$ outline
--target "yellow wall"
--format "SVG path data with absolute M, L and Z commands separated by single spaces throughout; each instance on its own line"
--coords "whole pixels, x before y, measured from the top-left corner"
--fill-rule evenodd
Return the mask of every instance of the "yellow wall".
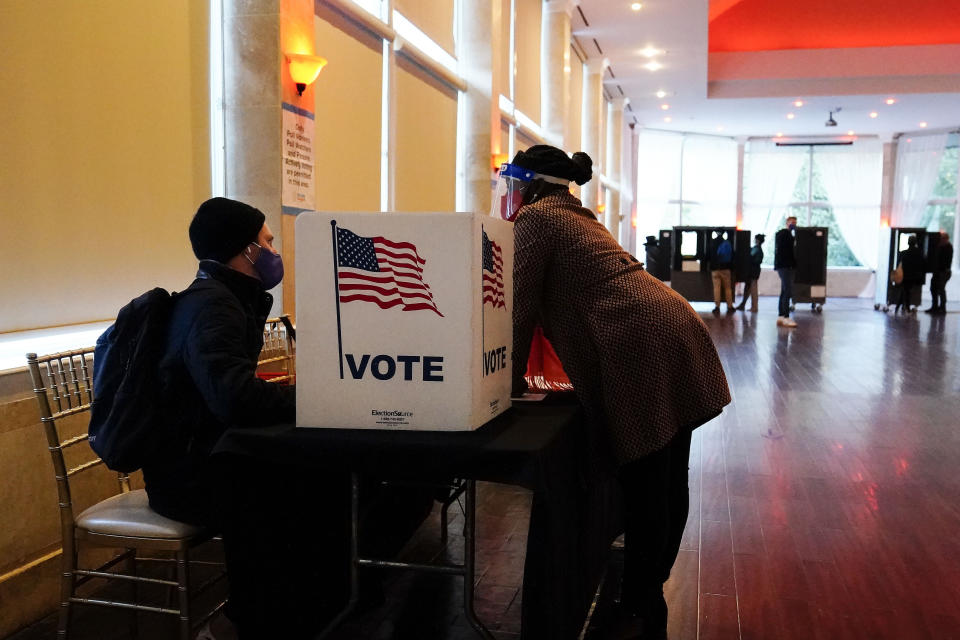
M 326 211 L 380 211 L 380 176 L 382 89 L 382 40 L 356 27 L 328 9 L 315 18 L 315 36 L 317 53 L 329 61 L 315 84 L 315 138 L 314 143 L 315 163 L 316 209 Z
M 210 191 L 209 163 L 208 3 L 202 0 L 64 2 L 34 0 L 0 4 L 0 85 L 5 93 L 0 103 L 0 214 L 7 237 L 0 259 L 1 332 L 111 318 L 128 299 L 155 285 L 178 289 L 187 286 L 196 267 L 187 236 L 189 217 Z

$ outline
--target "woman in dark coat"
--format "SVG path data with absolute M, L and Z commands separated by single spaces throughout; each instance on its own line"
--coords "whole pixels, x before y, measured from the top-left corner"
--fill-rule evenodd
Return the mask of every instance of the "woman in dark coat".
M 568 192 L 568 180 L 583 184 L 592 178 L 592 160 L 581 152 L 571 158 L 555 147 L 539 145 L 517 154 L 512 163 L 535 172 L 515 219 L 514 314 L 514 390 L 524 390 L 523 378 L 534 328 L 539 322 L 558 355 L 593 426 L 591 435 L 595 459 L 606 461 L 621 482 L 625 498 L 625 563 L 621 605 L 643 625 L 643 638 L 665 638 L 667 611 L 662 589 L 677 555 L 689 508 L 688 467 L 691 431 L 718 415 L 730 401 L 726 378 L 708 330 L 687 301 L 646 272 L 581 202 Z
M 908 239 L 908 248 L 898 254 L 898 263 L 903 272 L 903 279 L 901 283 L 901 295 L 894 312 L 899 312 L 901 305 L 907 313 L 911 311 L 911 296 L 915 286 L 922 288 L 925 282 L 925 267 L 923 257 L 915 235 L 911 235 Z

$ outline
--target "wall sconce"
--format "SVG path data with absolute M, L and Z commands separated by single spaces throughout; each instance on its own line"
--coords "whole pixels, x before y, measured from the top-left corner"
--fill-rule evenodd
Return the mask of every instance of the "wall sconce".
M 327 60 L 321 57 L 307 54 L 293 54 L 287 53 L 286 57 L 288 61 L 290 74 L 296 84 L 298 95 L 302 95 L 303 91 L 314 82 L 322 68 L 327 64 Z
M 505 153 L 493 153 L 492 156 L 492 167 L 495 171 L 499 171 L 502 164 L 509 163 L 509 155 Z

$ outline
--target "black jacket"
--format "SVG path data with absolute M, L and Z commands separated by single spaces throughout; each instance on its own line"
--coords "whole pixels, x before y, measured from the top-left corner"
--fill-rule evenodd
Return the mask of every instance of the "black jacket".
M 931 271 L 935 273 L 940 272 L 944 272 L 951 269 L 953 258 L 953 247 L 951 243 L 948 242 L 939 246 L 935 251 L 931 267 Z
M 794 247 L 795 243 L 794 237 L 789 229 L 780 229 L 775 236 L 775 246 L 774 269 L 787 268 L 796 268 L 797 264 Z
M 924 284 L 925 280 L 925 272 L 923 256 L 920 248 L 915 246 L 907 249 L 899 253 L 898 264 L 903 268 L 903 284 Z
M 756 244 L 751 247 L 750 256 L 750 276 L 752 280 L 758 280 L 761 274 L 764 254 L 761 244 Z
M 170 430 L 164 445 L 143 471 L 151 506 L 161 514 L 187 522 L 209 523 L 213 505 L 208 456 L 222 433 L 230 426 L 263 426 L 295 419 L 295 388 L 263 382 L 255 377 L 256 364 L 263 344 L 263 327 L 272 305 L 272 296 L 264 290 L 259 281 L 213 261 L 201 261 L 196 280 L 175 301 L 169 328 L 166 352 L 160 363 L 160 375 L 170 410 L 166 421 Z

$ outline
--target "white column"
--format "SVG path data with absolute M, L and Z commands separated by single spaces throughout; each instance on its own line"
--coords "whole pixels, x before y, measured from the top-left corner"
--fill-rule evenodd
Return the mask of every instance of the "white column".
M 541 124 L 549 141 L 559 147 L 565 148 L 564 134 L 570 96 L 570 62 L 571 16 L 580 0 L 545 0 L 542 14 L 541 99 L 542 111 Z
M 621 209 L 622 174 L 621 161 L 623 134 L 623 112 L 630 99 L 621 97 L 611 101 L 608 108 L 606 134 L 606 160 L 605 165 L 608 177 L 612 184 L 606 191 L 607 195 L 605 223 L 612 236 L 622 242 L 620 236 L 623 213 Z
M 491 44 L 494 32 L 492 3 L 476 2 L 464 2 L 459 4 L 464 14 L 460 17 L 461 31 L 458 46 L 458 58 L 460 62 L 460 72 L 467 83 L 467 90 L 459 97 L 463 102 L 462 114 L 463 119 L 459 126 L 461 151 L 460 157 L 462 176 L 462 195 L 461 206 L 467 211 L 482 213 L 489 212 L 491 197 L 492 107 L 497 101 L 493 95 L 493 48 Z M 499 126 L 499 116 L 496 120 Z
M 894 183 L 896 171 L 896 160 L 898 143 L 896 139 L 891 136 L 886 136 L 881 138 L 883 143 L 882 152 L 883 157 L 882 163 L 881 204 L 881 225 L 885 222 L 890 227 L 893 204 L 894 192 Z M 888 247 L 881 247 L 881 252 L 886 252 Z
M 610 62 L 607 58 L 589 59 L 584 66 L 584 83 L 582 119 L 582 148 L 594 161 L 594 179 L 581 187 L 581 198 L 584 207 L 596 212 L 598 203 L 600 182 L 597 176 L 601 162 L 600 153 L 602 145 L 600 137 L 602 132 L 604 115 L 603 110 L 603 75 Z

